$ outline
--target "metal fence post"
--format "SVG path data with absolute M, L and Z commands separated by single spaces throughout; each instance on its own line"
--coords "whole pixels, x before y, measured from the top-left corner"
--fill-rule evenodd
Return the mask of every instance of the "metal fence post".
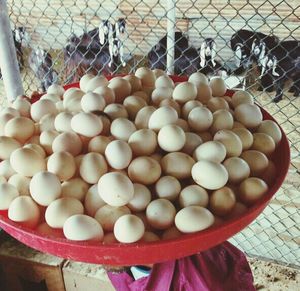
M 172 0 L 168 0 L 167 7 L 167 73 L 171 75 L 172 74 L 174 74 L 174 63 L 175 43 L 175 37 L 176 17 L 176 1 Z

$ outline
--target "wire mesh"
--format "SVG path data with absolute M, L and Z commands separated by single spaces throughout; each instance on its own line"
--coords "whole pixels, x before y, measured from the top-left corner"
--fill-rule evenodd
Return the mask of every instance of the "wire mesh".
M 214 59 L 216 66 L 212 62 L 212 54 L 205 72 L 213 75 L 217 74 L 225 76 L 228 87 L 234 88 L 243 86 L 252 93 L 258 103 L 274 116 L 284 129 L 290 141 L 292 156 L 292 162 L 287 179 L 270 204 L 259 218 L 243 231 L 230 240 L 248 253 L 280 261 L 289 264 L 299 265 L 300 259 L 299 253 L 300 221 L 299 211 L 300 199 L 300 133 L 300 99 L 295 96 L 298 91 L 290 93 L 291 81 L 284 85 L 282 102 L 276 103 L 271 101 L 282 90 L 267 92 L 273 85 L 282 82 L 276 74 L 287 75 L 300 89 L 300 79 L 299 70 L 300 64 L 299 43 L 292 43 L 293 48 L 288 47 L 278 52 L 278 42 L 268 48 L 268 39 L 260 37 L 259 32 L 278 41 L 300 40 L 300 5 L 298 1 L 276 0 L 231 1 L 195 0 L 178 0 L 176 4 L 176 30 L 181 33 L 175 43 L 175 74 L 188 74 L 205 68 L 201 64 L 201 47 L 210 38 L 216 46 L 209 54 L 215 53 Z M 166 48 L 164 43 L 158 41 L 166 35 L 167 19 L 166 1 L 119 0 L 89 1 L 78 0 L 52 1 L 36 0 L 8 0 L 13 31 L 17 31 L 19 27 L 24 27 L 29 38 L 24 35 L 22 50 L 25 63 L 21 71 L 25 90 L 29 94 L 38 88 L 41 90 L 43 78 L 54 80 L 53 74 L 57 73 L 57 81 L 63 84 L 76 81 L 86 72 L 101 73 L 129 73 L 141 66 L 150 66 L 166 69 Z M 126 66 L 117 57 L 113 66 L 109 66 L 110 55 L 107 46 L 105 54 L 101 52 L 97 36 L 94 40 L 89 34 L 104 20 L 109 20 L 112 25 L 120 18 L 124 18 L 126 22 L 126 30 L 121 39 Z M 254 33 L 250 43 L 250 52 L 255 39 L 258 47 L 263 39 L 267 46 L 263 55 L 259 52 L 259 56 L 253 60 L 249 56 L 242 60 L 241 72 L 237 71 L 237 64 L 244 54 L 231 47 L 231 41 L 233 34 L 244 28 Z M 51 58 L 52 62 L 38 79 L 38 74 L 34 73 L 34 64 L 28 62 L 33 51 L 38 49 L 45 51 Z M 247 38 L 237 42 L 245 45 Z M 292 50 L 294 56 L 290 58 L 286 57 Z M 264 75 L 259 76 L 264 69 Z M 298 69 L 298 75 L 293 75 Z

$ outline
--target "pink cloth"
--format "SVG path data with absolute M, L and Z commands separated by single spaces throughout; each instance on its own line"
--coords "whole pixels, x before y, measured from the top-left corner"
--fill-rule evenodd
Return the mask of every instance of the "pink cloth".
M 255 291 L 253 284 L 253 278 L 251 270 L 244 254 L 238 249 L 228 242 L 225 242 L 209 250 L 187 257 L 171 261 L 160 263 L 154 265 L 149 276 L 141 278 L 135 281 L 127 272 L 119 273 L 115 273 L 109 272 L 108 275 L 117 291 L 210 291 Z

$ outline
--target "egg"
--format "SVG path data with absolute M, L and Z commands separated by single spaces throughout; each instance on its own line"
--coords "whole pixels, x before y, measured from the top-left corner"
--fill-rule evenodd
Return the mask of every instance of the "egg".
M 209 190 L 215 190 L 225 186 L 228 180 L 228 173 L 225 167 L 221 164 L 209 161 L 203 160 L 199 161 L 193 165 L 191 173 L 192 175 L 193 180 L 199 185 Z
M 226 217 L 226 219 L 233 219 L 241 217 L 247 210 L 248 208 L 243 204 L 239 202 L 236 202 L 234 207 L 231 211 Z
M 186 140 L 184 147 L 180 150 L 183 152 L 187 154 L 192 155 L 192 154 L 197 147 L 202 144 L 202 140 L 200 136 L 192 132 L 185 132 Z
M 150 97 L 147 92 L 146 92 L 142 90 L 143 88 L 139 91 L 136 91 L 132 93 L 132 95 L 140 97 L 146 101 L 148 104 L 150 100 Z M 152 95 L 152 92 L 151 93 Z
M 39 100 L 45 100 L 45 99 L 53 101 L 55 103 L 61 101 L 60 95 L 59 97 L 57 94 L 52 94 L 46 93 L 48 94 L 45 94 L 42 96 L 41 97 Z
M 233 132 L 239 137 L 242 143 L 242 151 L 250 149 L 253 143 L 253 136 L 251 132 L 245 128 L 233 128 L 232 131 Z
M 182 189 L 179 195 L 178 199 L 180 207 L 183 208 L 189 206 L 193 206 L 191 205 L 198 206 L 207 207 L 209 200 L 208 192 L 203 188 L 198 185 L 189 185 Z
M 169 176 L 162 176 L 155 184 L 155 191 L 158 198 L 163 198 L 172 201 L 176 200 L 181 190 L 181 185 L 179 181 L 175 177 Z
M 19 196 L 19 193 L 17 188 L 13 185 L 7 182 L 5 182 L 0 184 L 0 210 L 7 210 L 14 199 Z
M 188 116 L 188 123 L 190 127 L 194 130 L 198 132 L 205 131 L 212 125 L 213 121 L 213 116 L 210 110 L 205 107 L 195 107 L 195 108 L 191 110 Z
M 18 174 L 14 174 L 8 179 L 8 183 L 12 185 L 16 188 L 20 195 L 24 195 L 29 196 L 30 194 L 29 187 L 31 179 L 22 175 Z
M 136 216 L 131 214 L 127 214 L 120 217 L 116 222 L 114 226 L 114 234 L 116 238 L 119 242 L 126 243 L 133 243 L 139 241 L 143 236 L 145 231 L 145 227 L 142 221 L 139 217 Z
M 135 75 L 137 77 L 141 80 L 143 88 L 144 87 L 154 87 L 155 85 L 155 81 L 156 79 L 154 74 L 149 68 L 143 67 L 141 67 L 136 70 Z
M 45 212 L 45 219 L 48 225 L 53 228 L 63 228 L 65 221 L 70 217 L 76 214 L 83 214 L 84 212 L 84 208 L 81 202 L 78 200 L 74 198 L 68 197 L 63 197 L 65 198 L 61 198 L 57 199 L 50 203 Z
M 135 124 L 129 120 L 125 118 L 117 118 L 112 122 L 110 130 L 112 135 L 117 139 L 128 141 L 129 138 L 136 130 Z
M 78 89 L 75 91 L 71 93 L 73 94 L 67 95 L 71 97 L 67 98 L 64 98 L 63 101 L 63 106 L 65 111 L 68 112 L 74 113 L 79 112 L 82 110 L 81 105 L 81 101 L 82 97 L 85 93 L 82 91 Z
M 141 79 L 135 76 L 135 75 L 130 74 L 123 77 L 123 78 L 128 81 L 129 81 L 129 82 L 131 86 L 131 93 L 133 93 L 133 92 L 141 90 L 142 86 L 142 84 Z
M 85 92 L 87 92 L 87 88 L 86 88 L 89 81 L 95 77 L 95 75 L 91 74 L 85 74 L 80 78 L 79 85 L 80 89 Z
M 166 229 L 170 227 L 174 224 L 174 219 L 176 214 L 176 210 L 173 204 L 169 200 L 160 198 L 158 199 L 152 200 L 148 205 L 146 209 L 146 214 L 147 220 L 151 226 L 155 228 L 156 229 L 162 230 Z
M 162 236 L 162 240 L 173 240 L 183 235 L 182 234 L 179 230 L 178 230 L 176 226 L 174 226 L 172 227 L 167 229 L 163 232 Z
M 94 91 L 96 88 L 104 86 L 107 86 L 109 83 L 106 77 L 102 75 L 98 76 L 95 76 L 86 82 L 85 88 L 86 92 Z
M 221 142 L 217 141 L 208 141 L 201 144 L 195 149 L 193 154 L 193 158 L 198 161 L 203 160 L 211 161 L 213 162 L 220 163 L 225 159 L 226 155 L 226 148 Z
M 203 104 L 207 104 L 208 102 L 212 97 L 212 91 L 211 87 L 207 84 L 203 83 L 199 83 L 200 84 L 196 85 L 197 87 L 197 95 L 196 99 L 202 103 Z
M 17 110 L 19 112 L 21 116 L 30 118 L 30 114 L 31 104 L 29 101 L 24 98 L 20 98 L 22 99 L 17 99 L 13 102 L 12 107 L 13 108 Z
M 239 189 L 239 199 L 244 203 L 247 205 L 252 205 L 262 198 L 268 190 L 268 186 L 262 179 L 254 177 L 251 177 L 246 179 L 240 184 Z
M 10 205 L 8 211 L 8 218 L 13 221 L 18 223 L 25 227 L 31 228 L 35 228 L 37 225 L 39 221 L 40 217 L 40 210 L 38 206 L 33 200 L 30 196 L 20 196 L 16 198 L 15 198 Z
M 233 127 L 234 120 L 232 114 L 228 111 L 224 109 L 220 109 L 214 112 L 213 113 L 213 122 L 209 130 L 214 134 L 218 131 L 224 129 L 232 129 Z
M 152 114 L 156 109 L 155 107 L 151 106 L 145 106 L 145 107 L 139 110 L 136 115 L 134 122 L 136 126 L 137 130 L 138 129 L 148 128 L 148 123 L 150 118 Z
M 110 136 L 111 133 L 110 132 L 111 122 L 109 116 L 105 115 L 100 115 L 102 114 L 96 116 L 101 119 L 100 120 L 102 121 L 103 127 L 101 133 L 102 136 Z
M 216 97 L 220 97 L 224 96 L 227 90 L 226 84 L 222 77 L 212 77 L 210 80 L 209 84 L 212 90 L 212 96 Z
M 160 87 L 155 89 L 154 89 L 151 95 L 151 100 L 153 105 L 158 106 L 161 102 L 162 101 L 166 99 L 172 99 L 173 89 L 169 87 Z
M 55 130 L 55 122 L 56 114 L 46 114 L 40 119 L 39 124 L 39 128 L 40 132 L 48 130 Z
M 279 126 L 273 121 L 271 120 L 263 120 L 257 130 L 258 133 L 264 133 L 272 137 L 276 145 L 278 145 L 282 138 L 282 133 Z
M 117 118 L 128 118 L 128 113 L 124 105 L 120 104 L 112 103 L 105 107 L 104 112 L 105 113 L 108 115 L 111 120 L 113 120 Z
M 64 151 L 68 152 L 74 156 L 76 156 L 81 153 L 82 149 L 82 142 L 78 135 L 76 133 L 70 132 L 64 132 L 62 133 L 61 133 L 55 137 L 52 144 L 52 148 L 53 152 L 57 152 Z
M 232 97 L 232 104 L 234 107 L 235 109 L 238 105 L 243 104 L 254 104 L 254 100 L 250 93 L 247 93 L 249 92 L 243 90 L 239 90 L 234 93 Z
M 175 124 L 176 125 L 180 127 L 182 129 L 183 129 L 184 132 L 186 132 L 190 131 L 190 128 L 187 121 L 181 118 L 178 118 Z
M 270 156 L 275 150 L 276 145 L 272 137 L 264 133 L 254 133 L 253 136 L 253 143 L 251 149 L 256 150 L 257 150 L 263 153 L 267 156 Z
M 63 231 L 66 238 L 70 240 L 79 241 L 102 241 L 103 239 L 103 234 L 104 236 L 103 230 L 100 224 L 93 218 L 89 216 L 81 214 L 77 214 L 68 218 L 65 222 L 63 227 Z
M 174 88 L 174 84 L 173 80 L 168 76 L 166 75 L 162 75 L 158 77 L 155 82 L 155 88 Z
M 224 98 L 218 97 L 213 97 L 215 98 L 211 98 L 207 103 L 207 108 L 212 112 L 214 112 L 221 109 L 229 110 L 229 106 L 227 102 Z
M 63 96 L 63 95 L 65 91 L 65 89 L 60 85 L 56 84 L 52 84 L 48 87 L 47 92 L 49 94 L 55 94 L 59 96 Z
M 0 136 L 0 159 L 2 160 L 9 159 L 12 152 L 21 147 L 21 143 L 15 139 L 11 137 L 4 136 Z
M 175 152 L 165 155 L 161 160 L 161 167 L 164 174 L 172 176 L 178 179 L 183 179 L 192 177 L 191 176 L 191 169 L 195 162 L 190 156 L 184 153 L 180 152 Z M 180 167 L 177 166 L 180 165 Z
M 139 110 L 146 106 L 148 106 L 147 105 L 146 101 L 142 98 L 138 96 L 129 96 L 124 99 L 123 104 L 125 107 L 131 120 L 134 120 Z
M 107 146 L 112 140 L 112 138 L 105 136 L 99 135 L 101 136 L 96 136 L 91 139 L 88 144 L 88 151 L 91 152 L 96 152 L 101 154 L 105 154 L 104 153 Z
M 104 174 L 99 180 L 98 183 L 98 190 L 101 197 L 106 203 L 112 206 L 124 206 L 133 198 L 134 194 L 134 188 L 132 183 L 130 179 L 125 175 L 121 173 L 117 172 L 112 172 Z
M 177 101 L 182 104 L 182 103 L 186 103 L 188 101 L 196 99 L 197 95 L 197 87 L 193 83 L 186 81 L 188 82 L 182 82 L 177 85 L 174 89 L 173 94 L 173 99 Z
M 115 77 L 109 81 L 108 87 L 112 89 L 114 91 L 115 95 L 115 102 L 118 103 L 122 103 L 126 97 L 130 95 L 131 93 L 131 86 L 130 82 L 125 79 L 119 77 Z
M 192 233 L 203 230 L 211 226 L 214 222 L 214 217 L 212 213 L 207 209 L 203 207 L 199 206 L 187 206 L 179 211 L 176 215 L 175 218 L 175 224 L 178 229 L 183 233 Z
M 141 241 L 146 242 L 150 242 L 159 241 L 160 239 L 158 235 L 153 232 L 145 231 L 145 232 L 142 238 L 141 237 Z
M 128 168 L 128 175 L 133 182 L 149 185 L 155 183 L 159 178 L 161 174 L 161 167 L 159 163 L 155 160 L 149 157 L 145 156 L 141 156 L 136 158 L 132 160 Z
M 1 113 L 0 116 L 0 136 L 3 136 L 4 134 L 4 129 L 7 122 L 15 117 L 13 114 L 9 113 Z
M 188 118 L 188 116 L 191 110 L 196 107 L 201 107 L 203 106 L 201 102 L 197 100 L 191 100 L 187 102 L 183 105 L 182 110 L 182 116 L 186 121 Z
M 41 146 L 40 143 L 40 136 L 36 134 L 34 135 L 29 139 L 26 141 L 26 144 L 36 144 Z
M 238 157 L 233 157 L 226 159 L 223 164 L 225 167 L 227 171 L 229 176 L 228 181 L 230 183 L 236 184 L 240 183 L 244 180 L 249 177 L 250 173 L 250 168 L 246 161 Z
M 5 160 L 4 160 L 0 162 L 0 176 L 4 177 L 6 180 L 10 178 L 12 175 L 16 174 L 16 173 L 11 166 L 10 161 L 9 159 Z
M 73 114 L 68 112 L 60 112 L 55 116 L 54 123 L 55 130 L 58 132 L 63 132 L 72 131 L 71 125 L 71 121 L 73 117 Z
M 42 100 L 39 100 L 32 104 L 31 107 L 30 114 L 31 112 L 31 117 L 34 121 L 38 122 L 43 116 L 50 113 L 50 114 L 54 114 L 58 113 L 54 102 L 50 100 L 46 99 Z
M 14 117 L 18 117 L 20 116 L 20 112 L 19 111 L 12 107 L 6 107 L 2 109 L 0 113 L 2 114 L 0 115 L 6 115 L 4 114 L 8 113 L 14 116 Z
M 81 98 L 82 96 L 86 93 L 78 88 L 72 87 L 66 90 L 65 91 L 63 95 L 63 101 L 65 106 L 65 101 L 66 103 L 68 99 L 70 99 L 74 98 L 78 95 L 80 95 Z
M 256 105 L 252 104 L 240 104 L 235 108 L 234 113 L 235 119 L 239 122 L 240 122 L 248 128 L 254 128 L 258 127 L 261 123 L 263 118 L 260 108 Z
M 118 243 L 117 238 L 116 240 L 114 233 L 112 232 L 108 232 L 110 233 L 105 233 L 103 239 L 102 243 L 105 244 L 109 244 Z
M 108 163 L 112 168 L 120 170 L 123 169 L 127 168 L 132 159 L 132 152 L 131 148 L 128 143 L 122 140 L 115 140 L 110 142 L 107 146 L 105 150 L 105 156 Z
M 12 153 L 10 157 L 10 163 L 15 172 L 24 176 L 31 177 L 37 173 L 46 169 L 46 164 L 45 160 L 39 153 L 32 149 L 28 148 L 21 148 L 17 149 L 13 152 Z
M 104 86 L 96 88 L 93 92 L 100 95 L 104 98 L 105 102 L 106 105 L 114 103 L 116 99 L 114 90 L 106 86 Z
M 159 103 L 159 107 L 168 106 L 174 108 L 176 111 L 178 116 L 182 115 L 181 114 L 181 107 L 179 103 L 173 99 L 164 99 Z
M 266 169 L 267 169 L 269 161 L 265 154 L 256 150 L 247 150 L 242 153 L 240 157 L 241 158 L 246 161 L 250 168 L 250 175 L 256 177 L 258 177 L 263 174 Z
M 104 205 L 96 211 L 95 216 L 95 218 L 99 223 L 102 227 L 105 232 L 113 231 L 115 223 L 120 217 L 127 214 L 131 214 L 131 212 L 129 208 L 125 206 L 116 207 L 114 206 L 108 205 Z
M 81 103 L 81 107 L 84 112 L 102 111 L 105 108 L 106 104 L 104 97 L 101 95 L 91 91 L 82 96 Z
M 80 112 L 73 116 L 71 120 L 71 126 L 72 130 L 79 134 L 80 134 L 87 137 L 93 137 L 101 133 L 103 126 L 102 122 L 96 115 L 92 113 Z
M 59 238 L 65 238 L 63 233 L 62 229 L 56 229 L 52 228 L 45 222 L 38 225 L 35 230 L 37 232 L 41 235 L 45 237 L 54 236 L 52 237 Z
M 157 147 L 157 135 L 153 130 L 147 129 L 140 129 L 131 134 L 129 138 L 128 143 L 131 148 L 134 155 L 137 156 L 143 156 L 143 155 L 147 156 L 153 154 Z
M 98 209 L 106 204 L 100 196 L 98 190 L 98 184 L 93 184 L 88 190 L 85 196 L 84 203 L 84 207 L 87 215 L 94 217 L 95 214 Z
M 61 185 L 61 196 L 64 197 L 71 197 L 76 199 L 82 201 L 85 199 L 85 196 L 89 188 L 89 184 L 82 179 L 78 177 L 75 177 L 63 182 Z
M 185 144 L 186 140 L 185 132 L 178 126 L 173 124 L 169 124 L 162 127 L 159 131 L 157 138 L 159 146 L 164 150 L 168 152 L 173 152 L 181 150 Z
M 155 78 L 161 77 L 159 76 L 167 75 L 167 73 L 161 69 L 158 69 L 156 68 L 152 70 L 153 74 L 154 72 Z
M 132 199 L 128 202 L 127 207 L 132 211 L 137 212 L 144 211 L 151 200 L 151 193 L 150 191 L 145 185 L 137 183 L 135 183 L 133 184 L 134 188 L 134 195 Z
M 30 190 L 31 197 L 40 205 L 44 206 L 48 206 L 51 202 L 55 200 L 61 196 L 61 184 L 59 180 L 56 175 L 50 172 L 46 171 L 40 171 L 33 176 L 30 182 L 29 188 Z
M 219 130 L 214 136 L 214 140 L 217 141 L 221 142 L 225 147 L 226 149 L 226 157 L 240 156 L 240 155 L 242 152 L 242 143 L 239 137 L 233 132 L 229 130 L 225 129 L 221 130 Z
M 209 204 L 209 208 L 212 212 L 214 214 L 218 216 L 225 216 L 230 213 L 233 209 L 235 205 L 236 201 L 236 198 L 233 191 L 228 187 L 225 186 L 217 190 L 213 191 L 211 195 L 210 194 Z
M 168 124 L 174 124 L 177 120 L 178 119 L 178 115 L 175 109 L 169 106 L 164 106 L 155 110 L 152 114 L 149 119 L 148 124 L 149 129 L 151 129 L 157 132 L 158 131 L 164 126 Z
M 263 180 L 270 186 L 273 184 L 275 179 L 277 175 L 277 170 L 275 164 L 270 159 L 267 168 L 260 177 Z
M 208 84 L 208 80 L 205 74 L 199 72 L 195 72 L 193 73 L 189 76 L 188 81 L 195 84 L 197 87 L 200 84 Z
M 59 134 L 57 131 L 53 130 L 49 130 L 42 132 L 40 136 L 40 141 L 39 139 L 40 144 L 46 152 L 48 155 L 53 153 L 52 146 L 53 143 L 56 137 L 60 135 Z

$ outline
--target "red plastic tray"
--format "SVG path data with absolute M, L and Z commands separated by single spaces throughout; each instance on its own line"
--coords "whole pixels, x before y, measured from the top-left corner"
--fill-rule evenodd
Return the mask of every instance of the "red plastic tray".
M 282 129 L 282 139 L 276 150 L 272 159 L 276 166 L 277 172 L 276 180 L 264 197 L 239 217 L 229 220 L 222 224 L 197 233 L 183 235 L 177 239 L 147 243 L 142 242 L 130 244 L 125 244 L 117 243 L 109 245 L 104 245 L 100 243 L 90 242 L 78 242 L 70 241 L 66 239 L 47 236 L 43 236 L 35 231 L 23 227 L 11 221 L 7 217 L 7 212 L 0 213 L 0 227 L 16 239 L 29 246 L 38 250 L 68 259 L 84 262 L 101 264 L 119 266 L 149 264 L 178 258 L 194 254 L 200 251 L 208 249 L 226 240 L 240 231 L 252 222 L 264 209 L 282 184 L 288 171 L 290 160 L 290 151 L 288 141 Z M 274 120 L 271 115 L 262 109 L 264 119 Z M 187 80 L 183 77 L 172 77 L 175 82 Z M 78 84 L 67 85 L 66 88 L 78 86 Z M 229 91 L 228 94 L 232 95 L 233 91 Z

